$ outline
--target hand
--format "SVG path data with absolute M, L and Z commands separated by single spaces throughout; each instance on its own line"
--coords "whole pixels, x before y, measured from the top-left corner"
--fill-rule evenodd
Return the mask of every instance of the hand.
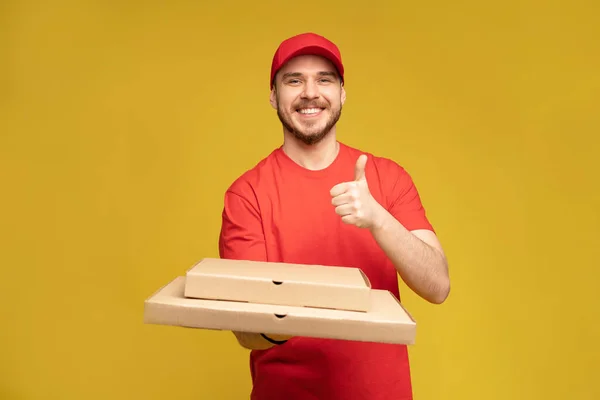
M 361 228 L 371 228 L 376 225 L 378 217 L 382 208 L 378 202 L 374 199 L 369 190 L 366 178 L 365 171 L 367 160 L 367 155 L 361 155 L 358 159 L 355 168 L 355 180 L 351 182 L 346 182 L 335 185 L 330 192 L 332 199 L 332 203 L 335 207 L 335 212 L 340 215 L 344 223 L 351 224 Z

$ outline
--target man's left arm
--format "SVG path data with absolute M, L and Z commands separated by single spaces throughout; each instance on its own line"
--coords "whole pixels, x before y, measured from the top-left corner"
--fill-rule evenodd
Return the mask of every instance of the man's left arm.
M 343 222 L 369 230 L 375 240 L 394 265 L 402 280 L 418 295 L 431 303 L 442 304 L 450 293 L 450 282 L 446 257 L 438 238 L 426 217 L 417 191 L 410 176 L 398 166 L 394 166 L 397 177 L 394 187 L 390 189 L 391 203 L 388 210 L 375 200 L 369 191 L 365 171 L 367 156 L 362 154 L 357 161 L 355 169 L 355 181 L 339 183 L 331 189 L 332 204 Z
M 378 203 L 375 213 L 374 222 L 369 228 L 375 240 L 394 265 L 403 281 L 418 295 L 431 303 L 440 304 L 444 302 L 449 295 L 450 285 L 447 260 L 444 252 L 436 234 L 432 230 L 422 229 L 409 231 L 392 215 Z

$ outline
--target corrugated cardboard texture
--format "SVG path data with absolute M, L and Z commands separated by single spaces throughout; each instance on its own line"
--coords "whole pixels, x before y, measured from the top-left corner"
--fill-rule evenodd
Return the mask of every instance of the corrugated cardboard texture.
M 361 269 L 355 268 L 251 261 L 205 258 L 186 272 L 187 281 L 184 296 L 193 298 L 221 300 L 242 301 L 254 303 L 313 307 L 368 312 L 370 301 L 370 292 L 371 284 Z
M 195 328 L 252 332 L 335 339 L 389 343 L 414 344 L 417 324 L 390 292 L 371 289 L 369 312 L 364 312 L 262 304 L 228 301 L 194 299 L 184 297 L 185 277 L 181 276 L 176 278 L 159 290 L 145 301 L 144 316 L 144 323 Z

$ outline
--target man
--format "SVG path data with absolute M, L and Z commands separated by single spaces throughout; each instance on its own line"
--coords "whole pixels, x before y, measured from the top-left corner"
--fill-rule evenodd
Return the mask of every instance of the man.
M 219 247 L 221 258 L 358 267 L 365 272 L 374 288 L 389 290 L 399 299 L 398 276 L 419 295 L 431 303 L 440 304 L 448 297 L 450 287 L 445 255 L 424 210 L 418 193 L 408 173 L 393 161 L 356 150 L 336 140 L 336 125 L 346 98 L 343 63 L 337 46 L 322 36 L 308 33 L 295 36 L 282 42 L 274 55 L 270 79 L 270 101 L 283 126 L 283 144 L 236 180 L 226 191 Z M 323 400 L 372 400 L 413 399 L 406 345 L 400 345 L 295 337 L 278 337 L 274 335 L 234 332 L 240 345 L 251 350 L 252 399 Z

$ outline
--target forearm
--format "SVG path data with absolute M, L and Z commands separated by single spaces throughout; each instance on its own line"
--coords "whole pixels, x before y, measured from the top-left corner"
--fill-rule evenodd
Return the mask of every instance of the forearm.
M 241 346 L 247 349 L 252 350 L 265 350 L 275 346 L 260 335 L 259 333 L 241 332 L 234 331 L 233 333 Z
M 402 279 L 414 292 L 431 303 L 440 304 L 447 298 L 450 288 L 446 258 L 442 252 L 426 243 L 408 230 L 386 210 L 381 207 L 377 222 L 370 229 L 375 240 L 394 265 Z
M 251 350 L 265 350 L 275 346 L 280 345 L 292 338 L 292 336 L 286 335 L 270 334 L 266 334 L 270 340 L 275 341 L 274 343 L 266 339 L 260 333 L 256 333 L 233 331 L 240 345 L 245 348 Z

